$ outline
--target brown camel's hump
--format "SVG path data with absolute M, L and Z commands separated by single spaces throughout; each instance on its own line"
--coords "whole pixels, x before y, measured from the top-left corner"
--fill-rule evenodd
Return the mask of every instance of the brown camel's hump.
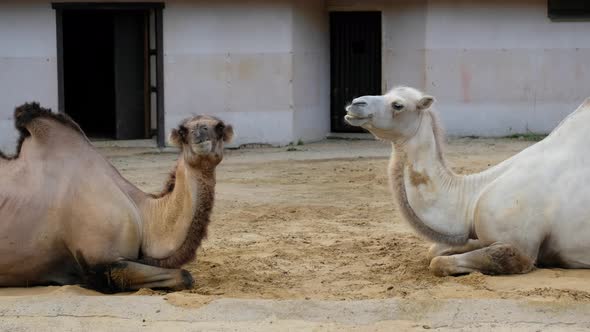
M 15 127 L 20 135 L 20 136 L 17 142 L 16 156 L 7 159 L 15 159 L 19 154 L 24 140 L 31 135 L 31 134 L 27 128 L 35 119 L 43 118 L 52 120 L 57 122 L 80 133 L 83 137 L 85 135 L 77 123 L 67 115 L 62 113 L 53 113 L 50 109 L 41 107 L 38 102 L 29 102 L 15 108 L 14 115 Z

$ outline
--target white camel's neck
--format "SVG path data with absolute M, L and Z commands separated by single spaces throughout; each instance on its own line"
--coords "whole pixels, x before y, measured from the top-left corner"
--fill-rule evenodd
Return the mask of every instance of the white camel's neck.
M 420 126 L 415 135 L 403 144 L 394 144 L 394 152 L 392 156 L 391 173 L 393 184 L 401 211 L 405 217 L 416 230 L 435 242 L 442 242 L 452 244 L 460 244 L 468 240 L 472 229 L 474 208 L 478 197 L 484 186 L 492 181 L 499 174 L 497 170 L 464 176 L 453 173 L 445 164 L 440 145 L 434 131 L 435 119 L 430 111 L 426 111 L 422 117 Z

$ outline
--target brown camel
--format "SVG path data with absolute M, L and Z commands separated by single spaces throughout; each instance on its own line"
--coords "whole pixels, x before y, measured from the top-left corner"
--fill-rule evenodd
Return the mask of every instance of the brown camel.
M 15 109 L 15 126 L 20 133 L 15 156 L 0 153 L 0 286 L 16 286 L 81 284 L 103 292 L 113 292 L 151 288 L 183 289 L 192 287 L 193 279 L 188 271 L 179 268 L 195 258 L 196 251 L 206 234 L 214 201 L 215 169 L 222 159 L 224 142 L 230 141 L 233 135 L 232 127 L 211 116 L 197 116 L 184 121 L 170 134 L 170 142 L 181 149 L 179 160 L 162 193 L 155 195 L 146 194 L 122 177 L 114 167 L 94 149 L 78 125 L 64 114 L 55 114 L 36 103 L 27 103 Z

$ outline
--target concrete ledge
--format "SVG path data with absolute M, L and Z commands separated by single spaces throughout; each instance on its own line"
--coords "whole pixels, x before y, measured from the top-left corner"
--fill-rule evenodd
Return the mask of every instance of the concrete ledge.
M 102 148 L 111 148 L 115 147 L 124 148 L 157 148 L 157 143 L 155 139 L 149 139 L 127 140 L 106 140 L 94 139 L 90 138 L 90 140 L 95 147 Z
M 0 329 L 13 331 L 89 329 L 98 330 L 125 330 L 141 328 L 154 331 L 195 329 L 220 330 L 230 329 L 249 330 L 319 329 L 332 330 L 353 328 L 364 330 L 391 330 L 397 328 L 416 330 L 432 329 L 447 330 L 517 330 L 521 331 L 552 330 L 584 330 L 590 328 L 590 303 L 570 302 L 539 302 L 508 300 L 434 300 L 422 301 L 391 299 L 383 300 L 345 301 L 291 300 L 263 300 L 219 299 L 197 308 L 191 308 L 169 304 L 165 297 L 155 296 L 43 296 L 39 297 L 0 297 Z M 182 294 L 184 304 L 191 304 L 190 297 L 202 300 L 202 295 Z
M 372 134 L 368 133 L 336 133 L 332 132 L 327 135 L 327 139 L 338 139 L 359 140 L 375 140 L 374 136 Z

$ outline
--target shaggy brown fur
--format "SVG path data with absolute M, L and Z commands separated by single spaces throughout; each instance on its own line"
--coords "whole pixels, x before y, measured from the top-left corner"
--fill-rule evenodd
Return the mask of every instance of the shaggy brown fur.
M 185 239 L 181 246 L 172 256 L 162 259 L 158 259 L 147 257 L 143 257 L 140 261 L 146 264 L 166 268 L 177 268 L 195 259 L 197 250 L 202 242 L 207 236 L 207 232 L 210 221 L 210 216 L 213 209 L 215 192 L 215 175 L 213 174 L 206 180 L 201 178 L 197 180 L 201 189 L 198 199 L 200 204 L 198 209 L 195 213 Z M 175 174 L 170 178 L 162 195 L 163 197 L 173 191 L 171 189 L 168 193 L 164 193 L 171 186 L 173 189 L 174 185 Z
M 38 102 L 29 102 L 15 108 L 14 114 L 15 126 L 20 135 L 17 141 L 16 155 L 7 158 L 4 154 L 0 153 L 6 159 L 15 159 L 19 156 L 24 140 L 31 135 L 27 128 L 28 125 L 34 120 L 38 118 L 45 118 L 53 120 L 62 124 L 76 131 L 85 138 L 85 135 L 77 123 L 66 114 L 58 113 L 52 113 L 51 109 L 41 107 Z
M 491 275 L 498 274 L 516 274 L 529 272 L 535 267 L 532 261 L 528 256 L 524 255 L 518 250 L 512 246 L 507 244 L 494 244 L 492 246 L 480 249 L 482 251 L 488 256 L 489 266 L 480 269 L 482 273 Z
M 160 198 L 165 196 L 169 194 L 174 191 L 176 180 L 176 174 L 178 165 L 178 161 L 177 163 L 173 170 L 171 171 L 163 188 L 159 193 L 150 194 L 151 197 L 156 198 Z

